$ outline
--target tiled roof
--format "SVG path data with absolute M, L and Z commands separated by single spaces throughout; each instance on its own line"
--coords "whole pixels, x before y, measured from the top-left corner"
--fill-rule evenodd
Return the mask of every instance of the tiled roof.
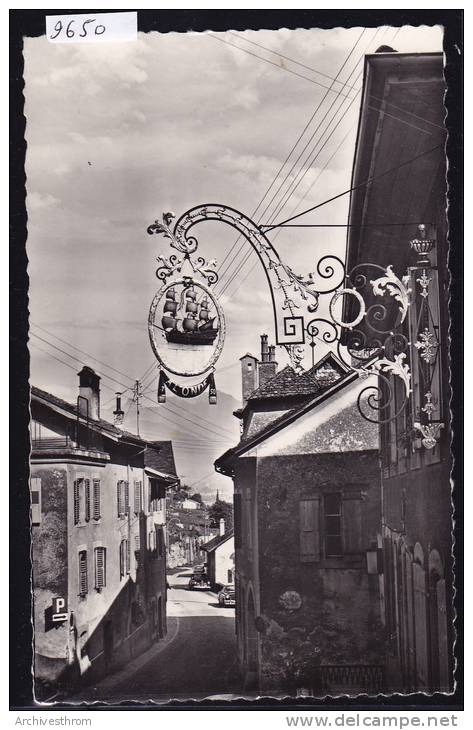
M 345 375 L 346 371 L 333 354 L 329 353 L 309 370 L 298 375 L 289 364 L 263 385 L 251 393 L 248 400 L 252 400 L 272 398 L 288 398 L 296 396 L 313 396 L 321 392 Z
M 201 544 L 201 549 L 207 552 L 212 552 L 222 544 L 226 542 L 229 539 L 234 536 L 234 531 L 235 530 L 231 529 L 223 535 L 219 535 L 214 538 L 206 543 Z
M 176 475 L 176 469 L 175 465 L 172 445 L 172 441 L 147 441 L 128 431 L 118 428 L 114 425 L 102 419 L 93 419 L 89 418 L 88 423 L 89 427 L 124 441 L 130 441 L 147 447 L 145 454 L 145 465 L 162 472 L 172 475 Z M 31 390 L 31 397 L 33 402 L 38 399 L 47 403 L 61 410 L 75 418 L 79 415 L 76 404 L 71 404 L 56 396 L 40 389 L 32 385 Z

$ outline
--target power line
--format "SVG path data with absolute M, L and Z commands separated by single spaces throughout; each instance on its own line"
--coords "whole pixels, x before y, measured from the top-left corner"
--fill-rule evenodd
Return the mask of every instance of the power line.
M 285 71 L 310 82 L 323 88 L 331 90 L 331 88 L 313 79 L 298 73 L 297 72 L 263 57 L 226 40 L 210 33 L 207 36 L 233 47 L 245 53 L 268 63 L 277 68 Z M 347 94 L 341 94 L 349 98 L 350 98 Z M 334 90 L 334 93 L 341 93 Z
M 371 176 L 361 183 L 346 190 L 302 212 L 275 225 L 266 226 L 262 226 L 267 232 L 283 225 L 323 206 L 355 190 L 365 186 L 391 173 L 396 171 L 417 160 L 428 155 L 442 147 L 442 145 L 436 145 L 436 146 L 417 155 L 381 173 Z
M 62 343 L 67 345 L 73 349 L 83 354 L 107 368 L 124 377 L 128 379 L 128 376 L 122 372 L 102 361 L 97 358 L 89 353 L 82 350 L 71 343 L 64 340 L 59 337 L 38 324 L 31 322 L 31 326 L 32 325 L 40 330 L 53 337 Z
M 276 183 L 282 171 L 288 162 L 291 156 L 318 113 L 328 95 L 328 90 L 318 104 L 283 163 L 255 210 L 253 211 L 252 216 L 256 214 L 271 190 Z M 345 58 L 337 74 L 336 79 L 345 67 L 359 42 L 367 29 L 363 29 L 347 56 Z M 245 245 L 244 241 L 230 261 L 221 276 L 221 281 Z M 259 218 L 259 221 L 264 216 L 274 199 L 287 179 L 288 175 L 286 176 L 278 188 L 275 194 L 267 205 Z M 232 253 L 241 237 L 241 233 L 237 238 L 227 255 L 222 262 L 220 269 Z M 316 131 L 306 144 L 302 152 L 296 160 L 296 164 L 312 139 Z M 289 173 L 294 169 L 294 164 Z
M 320 75 L 330 80 L 335 81 L 343 86 L 343 82 L 339 81 L 335 78 L 329 75 L 303 63 L 285 55 L 278 51 L 275 51 L 245 37 L 241 34 L 234 33 L 233 31 L 227 31 L 228 34 L 233 36 L 244 41 L 245 42 L 258 47 L 268 52 L 278 56 L 283 59 L 287 60 L 295 64 Z M 353 87 L 348 86 L 347 88 L 352 89 Z

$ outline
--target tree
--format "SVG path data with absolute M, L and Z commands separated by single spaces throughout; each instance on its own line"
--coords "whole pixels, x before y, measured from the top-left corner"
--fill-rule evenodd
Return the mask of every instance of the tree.
M 220 519 L 225 519 L 225 531 L 227 532 L 233 528 L 233 508 L 232 504 L 219 499 L 209 508 L 208 512 L 211 526 L 217 528 L 220 526 Z
M 200 493 L 196 493 L 191 496 L 191 499 L 200 503 L 201 505 L 202 503 L 202 497 Z

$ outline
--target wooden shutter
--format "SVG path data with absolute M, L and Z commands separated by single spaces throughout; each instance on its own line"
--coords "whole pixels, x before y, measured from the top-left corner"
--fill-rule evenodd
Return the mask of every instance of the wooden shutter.
M 122 578 L 124 574 L 124 552 L 123 545 L 124 547 L 124 542 L 122 539 L 119 546 L 119 560 L 120 578 Z
M 363 549 L 362 511 L 363 501 L 359 493 L 351 495 L 343 494 L 342 512 L 343 554 L 361 553 Z
M 234 532 L 235 548 L 240 550 L 242 546 L 241 535 L 241 494 L 235 492 L 234 497 Z
M 123 514 L 127 515 L 129 512 L 129 483 L 126 481 L 124 481 L 124 507 Z
M 319 504 L 319 498 L 307 500 L 300 500 L 299 505 L 300 535 L 300 558 L 301 562 L 316 562 L 320 560 Z
M 142 509 L 142 485 L 141 481 L 134 481 L 134 513 L 138 515 Z
M 86 522 L 90 521 L 91 504 L 90 495 L 90 479 L 84 479 L 84 489 L 85 511 L 85 520 Z
M 74 520 L 74 524 L 78 524 L 80 520 L 80 481 L 82 481 L 78 479 L 74 481 L 73 499 L 74 503 L 73 506 Z
M 118 480 L 117 485 L 117 517 L 121 517 L 123 513 L 122 506 L 122 482 Z
M 100 479 L 93 479 L 93 520 L 99 520 L 101 516 L 100 509 L 101 511 L 101 502 L 100 483 Z
M 41 522 L 41 479 L 37 477 L 32 477 L 30 481 L 31 497 L 31 519 L 32 525 L 39 525 Z
M 106 584 L 106 549 L 103 547 L 95 548 L 95 586 L 97 590 L 101 590 Z
M 79 551 L 79 595 L 84 596 L 87 594 L 88 590 L 87 560 L 87 551 Z

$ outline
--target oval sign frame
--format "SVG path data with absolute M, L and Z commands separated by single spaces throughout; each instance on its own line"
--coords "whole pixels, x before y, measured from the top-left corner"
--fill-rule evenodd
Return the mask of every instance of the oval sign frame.
M 224 343 L 226 331 L 225 319 L 222 307 L 209 288 L 204 284 L 187 277 L 170 281 L 157 291 L 152 301 L 149 312 L 148 321 L 148 331 L 152 349 L 160 365 L 167 371 L 179 376 L 188 377 L 199 376 L 212 369 L 220 356 Z M 156 340 L 155 333 L 156 326 L 155 321 L 156 311 L 160 302 L 168 289 L 181 284 L 185 286 L 191 284 L 195 287 L 204 291 L 211 300 L 216 310 L 219 326 L 218 340 L 216 345 L 214 346 L 213 353 L 205 367 L 203 369 L 191 371 L 179 371 L 172 368 L 165 362 L 160 354 L 158 344 Z

